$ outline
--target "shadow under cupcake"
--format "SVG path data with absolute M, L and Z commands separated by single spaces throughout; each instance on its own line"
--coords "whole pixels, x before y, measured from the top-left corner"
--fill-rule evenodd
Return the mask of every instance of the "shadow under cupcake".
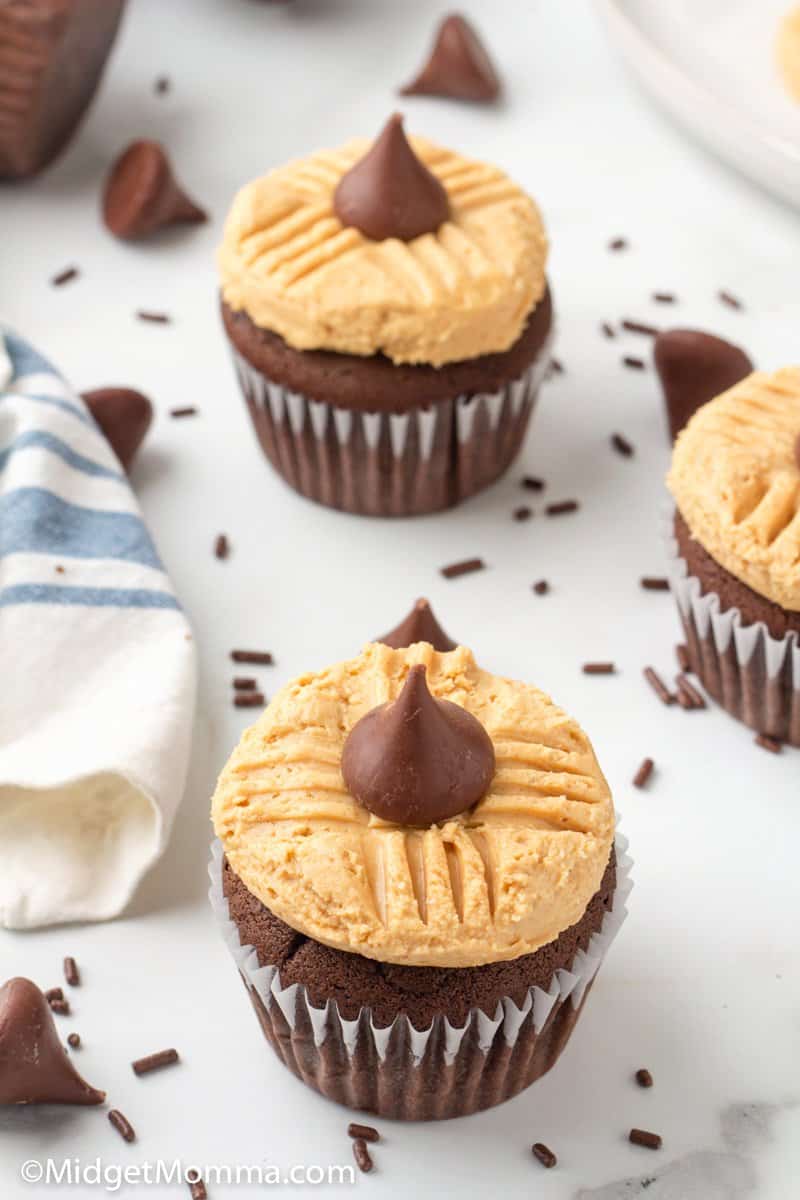
M 548 242 L 534 202 L 497 168 L 467 159 L 420 139 L 406 140 L 400 116 L 394 116 L 371 147 L 361 140 L 289 164 L 242 188 L 230 212 L 219 257 L 223 321 L 255 429 L 266 456 L 288 483 L 310 499 L 351 513 L 400 516 L 427 513 L 453 506 L 498 479 L 518 454 L 551 353 L 553 315 L 545 273 Z

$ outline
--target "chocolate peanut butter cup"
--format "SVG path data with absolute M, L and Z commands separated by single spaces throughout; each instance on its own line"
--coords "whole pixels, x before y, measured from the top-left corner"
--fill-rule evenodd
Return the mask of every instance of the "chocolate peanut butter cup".
M 345 1105 L 403 1119 L 439 1119 L 480 1111 L 517 1093 L 553 1066 L 575 1025 L 599 964 L 624 915 L 628 862 L 620 842 L 615 849 L 613 803 L 589 742 L 577 725 L 536 689 L 482 672 L 463 646 L 445 653 L 418 641 L 406 649 L 370 644 L 358 658 L 288 684 L 244 737 L 220 777 L 212 808 L 216 833 L 211 898 L 263 1031 L 281 1060 L 306 1083 Z
M 309 498 L 344 511 L 373 515 L 412 515 L 450 507 L 497 480 L 519 452 L 547 365 L 553 329 L 552 305 L 545 274 L 547 242 L 535 203 L 500 171 L 404 134 L 400 116 L 393 116 L 374 144 L 358 141 L 279 168 L 244 188 L 231 207 L 219 256 L 223 322 L 257 436 L 268 459 L 290 485 Z

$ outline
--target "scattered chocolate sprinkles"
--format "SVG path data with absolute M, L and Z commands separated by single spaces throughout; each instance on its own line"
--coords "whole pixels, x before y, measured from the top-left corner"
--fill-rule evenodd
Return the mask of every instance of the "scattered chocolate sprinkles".
M 80 973 L 75 958 L 71 956 L 64 957 L 63 966 L 64 976 L 68 985 L 72 987 L 76 987 L 80 985 Z
M 643 669 L 644 677 L 658 696 L 661 701 L 666 705 L 672 705 L 676 698 L 668 689 L 661 678 L 653 668 L 649 666 Z
M 633 1144 L 654 1150 L 662 1148 L 662 1138 L 659 1134 L 644 1130 L 632 1128 L 629 1134 L 629 1141 Z
M 267 666 L 273 665 L 274 659 L 271 652 L 249 650 L 235 649 L 231 651 L 231 658 L 233 662 Z
M 628 242 L 626 238 L 619 236 L 611 240 L 608 244 L 609 250 L 616 252 L 624 250 L 628 248 Z
M 690 709 L 702 709 L 706 708 L 706 701 L 702 695 L 687 678 L 683 673 L 676 675 L 676 682 L 678 690 L 678 700 L 682 707 L 686 707 Z M 684 704 L 682 697 L 686 698 L 689 704 Z
M 68 1035 L 67 1040 L 68 1045 L 72 1048 L 75 1049 L 80 1047 L 81 1043 L 80 1034 L 73 1032 Z
M 675 646 L 676 657 L 681 671 L 685 673 L 691 671 L 691 667 L 687 645 L 680 643 Z
M 774 754 L 782 753 L 782 743 L 777 739 L 767 734 L 757 734 L 754 740 L 756 745 Z
M 520 506 L 513 510 L 513 519 L 519 522 L 526 521 L 533 516 L 533 510 L 528 506 Z
M 611 437 L 611 445 L 618 453 L 624 457 L 632 457 L 635 451 L 634 447 L 630 441 L 622 435 L 618 433 L 614 433 Z
M 256 679 L 253 677 L 234 677 L 233 682 L 233 686 L 234 690 L 243 691 L 251 691 L 256 689 L 257 683 Z
M 621 326 L 628 331 L 654 337 L 658 335 L 660 330 L 651 324 L 628 318 L 621 320 Z
M 616 333 L 612 325 L 608 322 L 602 322 L 600 328 L 606 338 L 611 339 L 616 338 Z
M 229 541 L 226 534 L 222 533 L 216 537 L 214 548 L 214 553 L 217 559 L 223 560 L 228 558 L 230 551 Z
M 545 486 L 545 482 L 540 478 L 527 475 L 521 480 L 521 484 L 525 489 L 536 492 L 541 492 Z
M 56 287 L 62 286 L 70 282 L 79 277 L 80 273 L 77 267 L 71 266 L 64 269 L 51 278 L 51 284 Z
M 550 359 L 549 368 L 549 374 L 556 374 L 560 375 L 565 373 L 565 369 L 562 362 L 554 357 Z
M 70 1006 L 68 1001 L 64 999 L 53 998 L 49 1003 L 51 1010 L 58 1015 L 70 1015 Z
M 445 578 L 450 579 L 456 578 L 466 574 L 478 571 L 486 568 L 483 559 L 477 557 L 456 562 L 441 568 L 440 572 Z
M 626 367 L 637 370 L 644 370 L 646 365 L 643 359 L 636 356 L 627 355 L 622 358 L 622 362 Z
M 653 773 L 654 767 L 654 759 L 646 757 L 640 765 L 633 778 L 633 786 L 640 788 L 644 788 Z
M 146 322 L 160 324 L 167 324 L 171 322 L 170 316 L 166 313 L 147 310 L 137 310 L 136 315 L 139 320 Z
M 643 590 L 652 591 L 669 591 L 669 580 L 664 577 L 655 577 L 645 576 L 640 579 L 640 585 Z
M 119 1110 L 113 1109 L 108 1112 L 108 1117 L 109 1121 L 114 1128 L 126 1142 L 131 1143 L 135 1141 L 136 1137 L 135 1131 L 126 1117 Z
M 365 1139 L 361 1138 L 355 1138 L 352 1144 L 354 1159 L 360 1171 L 364 1173 L 369 1173 L 373 1168 L 373 1161 L 370 1155 Z
M 653 1085 L 653 1078 L 651 1072 L 645 1068 L 641 1068 L 636 1071 L 635 1076 L 636 1083 L 643 1088 L 651 1088 Z
M 189 1185 L 191 1200 L 207 1200 L 207 1192 L 205 1184 L 202 1178 L 193 1175 L 191 1179 L 186 1178 Z
M 371 1126 L 353 1122 L 348 1125 L 347 1132 L 351 1138 L 359 1138 L 365 1141 L 374 1143 L 380 1141 L 380 1135 L 377 1129 Z
M 64 996 L 63 989 L 59 986 L 58 986 L 45 990 L 44 995 L 46 1000 L 51 1003 L 55 1000 L 63 1000 Z
M 741 310 L 743 306 L 742 302 L 735 296 L 727 290 L 720 290 L 718 293 L 718 298 L 722 303 L 731 308 L 737 310 Z
M 613 662 L 588 662 L 583 664 L 582 669 L 583 673 L 587 675 L 609 675 L 615 673 L 615 666 Z
M 575 500 L 567 500 L 547 505 L 545 511 L 548 516 L 555 516 L 574 512 L 578 510 L 580 504 Z
M 172 418 L 182 418 L 196 415 L 198 413 L 198 409 L 194 406 L 186 406 L 171 408 L 169 414 Z
M 544 595 L 548 593 L 550 589 L 550 585 L 546 579 L 542 579 L 533 584 L 532 587 L 533 592 L 538 595 Z
M 543 1143 L 534 1143 L 531 1148 L 533 1155 L 542 1166 L 548 1169 L 555 1167 L 557 1163 L 557 1158 L 553 1151 Z
M 178 1062 L 179 1058 L 178 1052 L 173 1047 L 143 1057 L 130 1063 L 134 1073 L 139 1076 Z
M 154 89 L 155 93 L 159 95 L 163 95 L 169 92 L 171 88 L 171 82 L 168 76 L 162 75 L 155 80 Z
M 256 691 L 241 691 L 235 693 L 233 702 L 235 707 L 240 708 L 263 707 L 265 704 L 265 697 L 263 693 Z
M 656 303 L 669 304 L 675 303 L 677 298 L 674 293 L 661 291 L 652 293 L 652 298 Z

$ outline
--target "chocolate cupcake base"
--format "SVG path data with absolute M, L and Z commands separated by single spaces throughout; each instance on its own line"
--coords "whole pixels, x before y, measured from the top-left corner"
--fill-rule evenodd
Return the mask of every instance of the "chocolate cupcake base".
M 316 1006 L 303 983 L 283 985 L 278 968 L 261 964 L 255 947 L 242 944 L 238 927 L 231 918 L 223 887 L 223 858 L 220 843 L 213 844 L 210 899 L 267 1040 L 287 1067 L 314 1090 L 349 1107 L 396 1119 L 431 1120 L 468 1115 L 510 1099 L 550 1069 L 567 1043 L 604 955 L 624 919 L 630 867 L 623 838 L 616 844 L 616 889 L 598 929 L 575 954 L 568 969 L 556 969 L 546 987 L 530 986 L 523 996 L 502 996 L 489 1016 L 480 1005 L 468 1010 L 462 1023 L 453 1026 L 447 1015 L 439 1013 L 421 1030 L 404 1012 L 387 1023 L 376 1023 L 372 1010 L 364 1005 L 347 1018 L 334 1000 Z
M 273 334 L 257 329 L 245 314 L 235 313 L 223 304 L 223 320 L 230 339 L 237 374 L 260 444 L 271 464 L 297 492 L 324 505 L 354 514 L 382 516 L 420 515 L 451 507 L 491 484 L 506 471 L 522 447 L 539 388 L 549 363 L 552 338 L 552 311 L 549 291 L 534 311 L 520 339 L 508 352 L 436 369 L 423 366 L 396 366 L 379 355 L 364 359 L 327 352 L 295 352 Z
M 696 542 L 688 543 L 689 532 L 681 515 L 670 513 L 667 530 L 671 587 L 676 596 L 691 666 L 711 696 L 733 716 L 757 732 L 800 747 L 800 637 L 796 625 L 800 618 L 759 597 L 713 560 Z

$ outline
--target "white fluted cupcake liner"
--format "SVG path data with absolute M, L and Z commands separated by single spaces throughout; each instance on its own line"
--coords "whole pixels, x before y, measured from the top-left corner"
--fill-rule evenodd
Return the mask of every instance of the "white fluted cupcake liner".
M 670 581 L 686 637 L 687 648 L 692 669 L 709 693 L 732 715 L 759 733 L 766 734 L 800 747 L 800 642 L 794 631 L 780 639 L 773 637 L 764 623 L 745 624 L 738 608 L 722 609 L 719 596 L 714 593 L 703 594 L 700 581 L 691 574 L 674 535 L 674 508 L 663 517 Z
M 303 1080 L 332 1099 L 352 1107 L 403 1119 L 434 1119 L 464 1115 L 499 1103 L 525 1088 L 553 1065 L 568 1039 L 596 973 L 627 914 L 626 901 L 632 886 L 626 838 L 618 834 L 615 843 L 617 881 L 611 908 L 585 950 L 578 950 L 569 969 L 556 971 L 547 989 L 531 986 L 521 1007 L 506 996 L 490 1018 L 479 1007 L 472 1010 L 463 1026 L 453 1026 L 445 1016 L 436 1017 L 426 1030 L 417 1030 L 407 1016 L 399 1015 L 387 1028 L 375 1024 L 370 1010 L 364 1007 L 355 1019 L 343 1018 L 334 1000 L 316 1008 L 303 985 L 282 986 L 277 967 L 259 964 L 255 947 L 241 944 L 238 928 L 230 917 L 222 883 L 223 851 L 218 840 L 212 844 L 210 901 L 225 940 L 233 956 L 265 1034 L 281 1059 Z

